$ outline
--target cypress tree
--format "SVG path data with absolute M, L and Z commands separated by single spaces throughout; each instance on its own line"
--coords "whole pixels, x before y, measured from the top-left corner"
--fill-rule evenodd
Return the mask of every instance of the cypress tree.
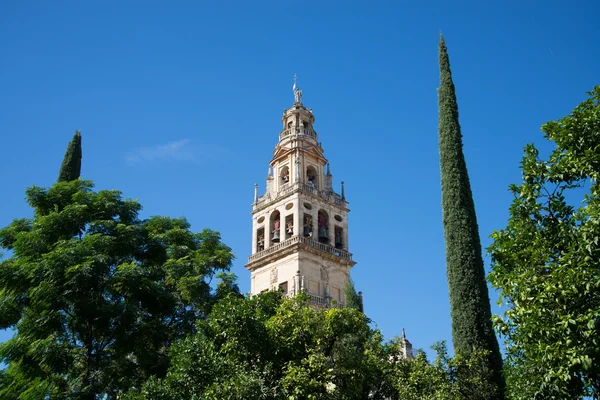
M 81 133 L 77 130 L 67 148 L 59 173 L 58 182 L 77 180 L 80 177 L 82 153 L 81 144 Z
M 344 293 L 346 304 L 344 305 L 348 308 L 351 308 L 361 312 L 364 312 L 362 297 L 361 295 L 357 293 L 355 287 L 354 282 L 350 279 L 346 284 L 344 288 Z
M 502 399 L 505 385 L 502 375 L 502 361 L 497 340 L 492 326 L 489 296 L 486 281 L 474 204 L 464 155 L 455 89 L 452 79 L 448 54 L 444 39 L 441 34 L 439 46 L 440 86 L 438 90 L 439 114 L 439 144 L 441 177 L 443 221 L 446 251 L 447 273 L 451 311 L 453 344 L 456 353 L 468 354 L 474 349 L 489 350 L 487 361 L 493 374 L 491 378 L 498 388 L 496 399 Z

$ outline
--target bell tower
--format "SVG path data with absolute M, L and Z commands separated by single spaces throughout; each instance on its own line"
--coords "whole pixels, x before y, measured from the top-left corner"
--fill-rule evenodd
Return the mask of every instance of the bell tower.
M 345 303 L 343 290 L 350 277 L 350 268 L 355 265 L 348 247 L 348 203 L 345 198 L 343 181 L 341 187 L 341 195 L 333 191 L 330 167 L 314 127 L 315 118 L 311 109 L 307 109 L 302 102 L 302 92 L 294 82 L 294 102 L 291 108 L 284 110 L 282 118 L 282 130 L 268 169 L 265 193 L 259 197 L 256 184 L 252 214 L 252 253 L 246 266 L 251 273 L 251 295 L 270 290 L 281 290 L 288 296 L 304 291 L 308 293 L 314 305 L 320 307 L 343 307 Z

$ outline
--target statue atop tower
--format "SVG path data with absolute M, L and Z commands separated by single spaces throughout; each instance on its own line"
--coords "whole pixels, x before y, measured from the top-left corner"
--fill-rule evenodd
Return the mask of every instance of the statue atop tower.
M 297 77 L 295 73 L 294 76 L 294 82 L 293 89 L 294 93 L 295 103 L 302 103 L 302 90 L 298 88 L 297 83 Z

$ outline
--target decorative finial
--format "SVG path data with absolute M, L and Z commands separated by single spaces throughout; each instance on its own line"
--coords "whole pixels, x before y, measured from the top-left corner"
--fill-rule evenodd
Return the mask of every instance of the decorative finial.
M 254 203 L 257 204 L 258 202 L 258 184 L 255 184 L 254 197 Z
M 343 181 L 341 183 L 341 198 L 344 202 L 345 200 L 345 185 Z
M 330 168 L 330 164 L 328 162 L 327 164 L 327 174 L 325 175 L 330 176 L 331 176 Z
M 406 339 L 405 329 L 403 327 L 402 329 L 402 338 L 405 339 Z

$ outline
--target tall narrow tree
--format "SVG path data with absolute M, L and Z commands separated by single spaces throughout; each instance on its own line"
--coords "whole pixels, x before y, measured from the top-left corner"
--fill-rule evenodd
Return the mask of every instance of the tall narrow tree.
M 363 302 L 362 299 L 362 295 L 356 292 L 355 286 L 353 281 L 349 280 L 346 284 L 344 288 L 344 295 L 346 303 L 345 302 L 346 307 L 354 309 L 361 312 L 364 312 Z
M 446 252 L 447 272 L 451 310 L 453 342 L 454 348 L 457 353 L 467 354 L 476 349 L 488 351 L 489 368 L 493 371 L 492 377 L 497 384 L 498 392 L 493 398 L 503 398 L 504 382 L 501 371 L 502 361 L 497 340 L 493 330 L 488 289 L 486 283 L 476 216 L 468 174 L 463 152 L 462 136 L 459 121 L 455 89 L 452 79 L 448 54 L 443 36 L 440 36 L 439 50 L 440 86 L 438 91 L 439 113 L 439 144 L 441 175 L 443 221 Z
M 59 172 L 58 182 L 77 180 L 80 177 L 82 153 L 81 144 L 81 133 L 77 130 L 68 146 Z

